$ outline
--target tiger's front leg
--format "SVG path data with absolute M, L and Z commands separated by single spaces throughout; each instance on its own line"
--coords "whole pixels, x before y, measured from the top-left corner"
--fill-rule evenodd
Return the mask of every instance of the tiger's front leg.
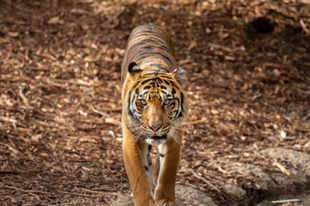
M 177 171 L 179 161 L 180 153 L 180 149 L 181 151 L 180 145 L 171 138 L 171 139 L 166 142 L 158 147 L 158 152 L 159 154 L 157 158 L 156 164 L 161 164 L 159 165 L 155 165 L 154 176 L 155 180 L 157 179 L 156 187 L 155 192 L 155 200 L 157 205 L 164 206 L 177 206 L 175 195 L 175 186 Z M 158 173 L 158 177 L 156 177 Z
M 155 202 L 150 191 L 154 188 L 151 187 L 151 180 L 147 175 L 146 170 L 152 168 L 150 164 L 143 153 L 148 153 L 148 145 L 141 139 L 138 144 L 134 142 L 134 137 L 127 129 L 123 129 L 124 140 L 123 141 L 123 151 L 125 166 L 126 170 L 132 190 L 136 206 L 155 206 Z

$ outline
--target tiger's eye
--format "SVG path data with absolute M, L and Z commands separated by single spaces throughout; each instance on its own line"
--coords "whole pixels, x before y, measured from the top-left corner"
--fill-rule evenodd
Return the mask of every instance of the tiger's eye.
M 140 99 L 139 101 L 142 106 L 146 106 L 147 105 L 147 101 L 144 99 Z
M 167 106 L 171 103 L 171 99 L 167 99 L 164 101 L 164 105 Z

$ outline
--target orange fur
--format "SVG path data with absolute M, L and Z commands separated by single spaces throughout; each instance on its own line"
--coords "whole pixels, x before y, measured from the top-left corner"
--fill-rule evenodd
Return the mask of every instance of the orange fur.
M 180 156 L 182 132 L 181 127 L 182 120 L 186 117 L 188 105 L 186 95 L 182 92 L 181 83 L 183 71 L 182 67 L 177 68 L 176 62 L 174 56 L 174 50 L 173 45 L 167 32 L 158 26 L 152 25 L 144 25 L 135 28 L 132 33 L 128 41 L 125 55 L 122 67 L 122 81 L 124 82 L 122 96 L 123 109 L 122 114 L 123 148 L 124 162 L 134 197 L 136 206 L 177 205 L 175 197 L 175 184 L 178 165 Z M 151 145 L 158 146 L 158 154 L 153 173 L 152 162 L 150 156 Z

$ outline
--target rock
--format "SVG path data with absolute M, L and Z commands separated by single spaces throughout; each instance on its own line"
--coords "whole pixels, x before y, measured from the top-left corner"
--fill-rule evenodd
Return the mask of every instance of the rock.
M 256 182 L 256 185 L 257 189 L 260 189 L 264 191 L 267 191 L 271 189 L 277 188 L 278 186 L 268 174 L 263 171 L 263 169 L 258 166 L 249 164 L 244 164 L 232 162 L 227 164 L 228 170 L 232 173 L 238 173 L 243 175 L 241 176 L 252 176 L 258 178 L 262 179 L 261 180 Z
M 111 204 L 111 206 L 134 206 L 135 204 L 134 205 L 134 200 L 132 196 L 125 196 L 127 197 L 122 197 L 118 199 L 118 200 Z
M 203 193 L 191 187 L 179 185 L 177 185 L 176 188 L 176 196 L 182 201 L 183 205 L 186 206 L 216 206 L 216 205 L 212 200 L 211 198 L 207 196 Z M 178 204 L 181 206 L 182 204 Z
M 177 201 L 179 205 L 180 206 L 217 206 L 212 200 L 212 199 L 201 192 L 191 187 L 181 185 L 177 185 L 176 187 L 176 191 Z M 122 197 L 118 199 L 118 200 L 111 204 L 111 206 L 134 206 L 134 200 L 132 196 L 125 196 L 127 197 Z
M 247 196 L 246 191 L 241 188 L 234 185 L 228 184 L 227 184 L 223 186 L 223 190 L 228 196 L 232 198 L 236 201 L 239 202 L 243 201 L 247 199 Z
M 308 180 L 310 180 L 310 155 L 305 153 L 300 152 L 288 149 L 278 148 L 267 148 L 269 149 L 262 150 L 261 153 L 263 155 L 277 159 L 281 161 L 285 161 L 289 162 L 294 165 L 296 165 L 298 170 L 299 170 L 307 176 Z
M 310 204 L 310 194 L 304 193 L 297 195 L 294 194 L 281 196 L 274 198 L 270 198 L 254 205 L 255 206 L 266 206 L 281 205 L 298 206 L 309 206 Z M 276 204 L 272 201 L 279 201 L 284 200 L 288 202 L 284 203 L 284 201 L 282 204 L 278 203 L 279 204 Z M 289 201 L 291 200 L 292 202 Z
M 234 162 L 230 162 L 225 159 L 221 162 L 225 162 L 226 168 L 231 174 L 236 174 L 236 176 L 246 177 L 248 178 L 252 177 L 257 181 L 253 181 L 256 191 L 257 189 L 260 193 L 255 194 L 259 196 L 252 197 L 251 194 L 246 194 L 245 190 L 235 185 L 234 181 L 226 180 L 228 181 L 222 183 L 222 191 L 239 205 L 248 205 L 248 202 L 252 204 L 265 198 L 268 199 L 254 205 L 261 206 L 273 205 L 271 201 L 284 199 L 299 199 L 299 203 L 292 203 L 292 205 L 301 206 L 310 205 L 310 195 L 306 193 L 296 195 L 304 190 L 309 189 L 310 177 L 310 155 L 308 154 L 288 149 L 278 148 L 268 148 L 260 152 L 260 154 L 269 160 L 281 163 L 284 162 L 290 163 L 282 165 L 288 172 L 267 172 L 262 168 L 260 166 L 252 164 L 245 164 Z M 216 206 L 212 199 L 201 192 L 191 187 L 179 185 L 176 185 L 176 191 L 177 201 L 180 206 Z M 118 199 L 112 206 L 134 206 L 134 202 L 133 197 L 129 196 Z

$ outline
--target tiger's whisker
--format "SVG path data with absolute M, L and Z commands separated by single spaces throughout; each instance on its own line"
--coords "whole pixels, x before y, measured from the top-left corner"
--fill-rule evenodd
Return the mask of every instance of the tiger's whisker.
M 173 135 L 172 137 L 182 148 L 183 145 L 181 140 L 177 135 Z
M 135 136 L 134 143 L 137 143 L 140 138 L 142 134 L 142 133 L 143 132 L 139 131 L 133 136 Z

